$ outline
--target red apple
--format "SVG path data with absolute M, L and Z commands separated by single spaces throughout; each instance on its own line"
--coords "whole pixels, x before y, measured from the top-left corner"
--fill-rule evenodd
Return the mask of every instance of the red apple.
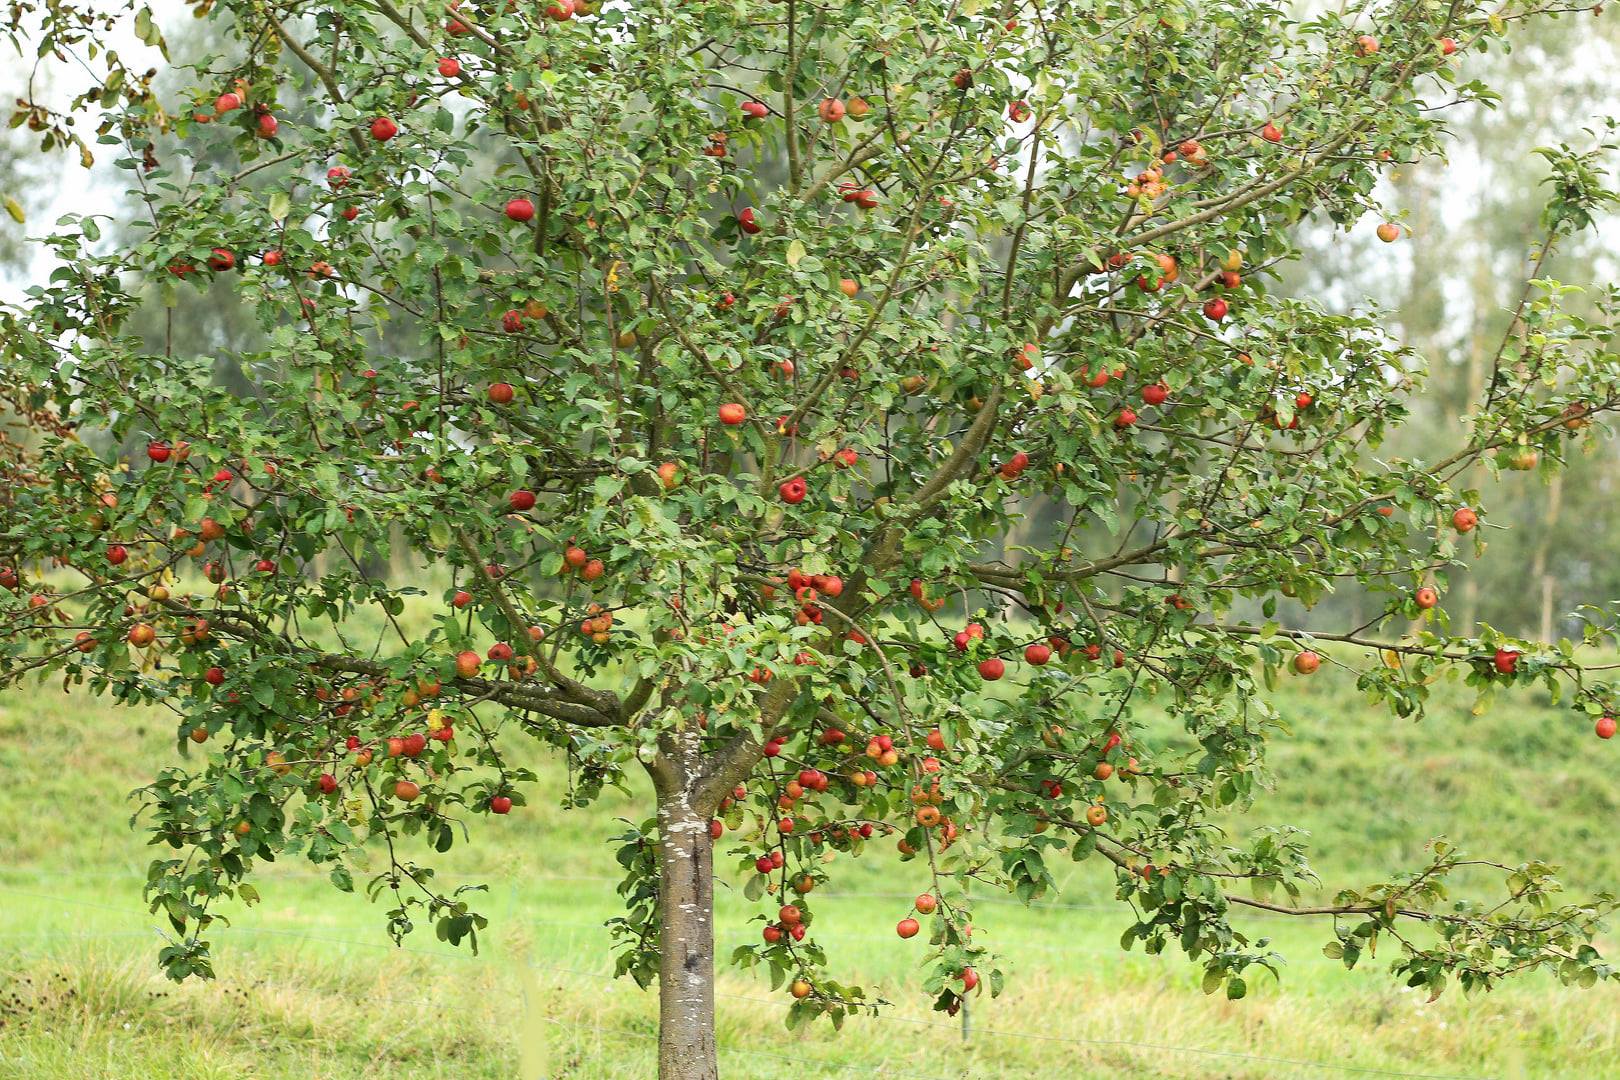
M 390 118 L 386 116 L 379 116 L 373 120 L 370 126 L 370 132 L 373 138 L 380 142 L 385 142 L 395 137 L 399 130 L 397 124 Z
M 504 209 L 505 215 L 510 219 L 517 222 L 527 222 L 533 219 L 535 212 L 535 208 L 533 202 L 527 198 L 517 197 L 507 201 Z
M 1418 608 L 1426 610 L 1433 608 L 1438 602 L 1439 598 L 1438 594 L 1433 588 L 1425 586 L 1417 590 L 1413 596 Z
M 526 489 L 519 489 L 510 493 L 508 497 L 508 505 L 511 511 L 519 513 L 525 512 L 533 508 L 537 502 L 535 493 Z
M 769 108 L 762 102 L 755 100 L 751 100 L 741 103 L 741 110 L 748 119 L 762 119 L 769 115 Z
M 461 74 L 461 65 L 458 59 L 451 57 L 445 57 L 438 60 L 437 69 L 442 78 L 455 78 Z
M 1224 299 L 1217 297 L 1209 300 L 1203 306 L 1203 315 L 1212 321 L 1218 322 L 1224 319 L 1228 313 L 1228 304 Z
M 754 208 L 745 208 L 737 213 L 737 220 L 740 228 L 745 234 L 752 235 L 759 233 L 763 227 L 758 222 Z
M 909 939 L 915 936 L 920 930 L 920 925 L 916 919 L 908 917 L 903 919 L 897 924 L 896 931 L 899 937 L 903 939 Z
M 1616 722 L 1612 717 L 1604 716 L 1597 721 L 1595 727 L 1595 732 L 1599 738 L 1606 739 L 1612 738 L 1616 732 Z
M 1144 386 L 1141 392 L 1143 402 L 1152 406 L 1162 405 L 1168 399 L 1169 389 L 1166 384 L 1161 381 Z
M 1477 525 L 1478 519 L 1477 512 L 1466 506 L 1456 509 L 1452 516 L 1452 523 L 1455 530 L 1460 533 L 1466 533 L 1470 531 Z
M 996 681 L 1002 678 L 1005 673 L 1005 663 L 999 657 L 991 657 L 981 661 L 978 665 L 979 675 L 986 681 Z
M 501 795 L 493 797 L 490 801 L 490 810 L 494 813 L 500 815 L 504 815 L 509 813 L 513 805 L 511 797 Z
M 1493 664 L 1497 672 L 1504 675 L 1511 675 L 1515 673 L 1521 655 L 1519 651 L 1502 648 L 1496 648 L 1493 657 Z
M 718 410 L 718 416 L 721 422 L 729 426 L 737 426 L 745 423 L 747 412 L 743 405 L 735 403 L 727 403 L 720 406 Z
M 1042 666 L 1049 662 L 1051 655 L 1051 648 L 1044 644 L 1034 643 L 1026 647 L 1024 654 L 1026 662 L 1036 666 Z
M 394 790 L 395 797 L 401 801 L 407 802 L 415 800 L 420 795 L 420 788 L 416 783 L 406 780 L 401 780 L 396 782 Z
M 1305 650 L 1295 655 L 1293 662 L 1293 667 L 1296 672 L 1303 675 L 1308 675 L 1318 670 L 1322 659 L 1315 651 Z

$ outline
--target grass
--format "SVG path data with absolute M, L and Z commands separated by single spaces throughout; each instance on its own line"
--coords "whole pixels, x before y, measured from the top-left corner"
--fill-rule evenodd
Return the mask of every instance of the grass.
M 0 694 L 0 1002 L 0 1078 L 242 1078 L 643 1078 L 653 1074 L 657 1002 L 628 983 L 611 980 L 605 919 L 614 913 L 613 817 L 646 815 L 644 798 L 613 795 L 587 812 L 563 812 L 539 792 L 530 808 L 485 825 L 440 863 L 448 879 L 490 882 L 491 931 L 478 958 L 420 934 L 401 951 L 386 941 L 380 909 L 335 891 L 304 865 L 272 866 L 261 876 L 262 905 L 229 911 L 234 926 L 216 934 L 218 981 L 174 987 L 156 974 L 157 920 L 142 910 L 143 837 L 128 830 L 129 792 L 175 755 L 168 720 L 41 688 Z M 1414 1074 L 1540 1078 L 1620 1076 L 1620 1013 L 1612 987 L 1577 992 L 1538 976 L 1470 1000 L 1453 991 L 1432 1004 L 1396 985 L 1382 961 L 1351 973 L 1320 955 L 1326 927 L 1258 914 L 1247 921 L 1290 959 L 1281 983 L 1252 979 L 1250 998 L 1234 1004 L 1198 991 L 1199 971 L 1179 958 L 1118 951 L 1125 918 L 1109 901 L 1111 882 L 1090 862 L 1076 866 L 1061 898 L 1032 907 L 985 902 L 975 922 L 1011 962 L 1009 992 L 974 1002 L 967 1041 L 960 1023 L 929 1012 L 913 971 L 921 943 L 896 940 L 891 928 L 924 883 L 921 869 L 876 853 L 848 865 L 818 902 L 817 932 L 840 969 L 897 1004 L 880 1019 L 852 1021 L 843 1033 L 785 1031 L 781 993 L 751 976 L 722 972 L 719 1005 L 723 1071 L 738 1078 L 811 1076 L 1249 1078 L 1357 1076 L 1356 1068 Z M 1296 733 L 1276 748 L 1277 788 L 1263 800 L 1255 819 L 1307 827 L 1325 881 L 1354 885 L 1414 864 L 1429 837 L 1443 833 L 1476 853 L 1511 862 L 1541 856 L 1565 863 L 1572 889 L 1612 888 L 1620 878 L 1620 851 L 1610 837 L 1620 790 L 1611 777 L 1620 747 L 1596 742 L 1585 723 L 1527 692 L 1477 718 L 1462 693 L 1447 691 L 1420 725 L 1363 708 L 1346 681 L 1290 680 L 1280 699 Z M 754 906 L 723 887 L 718 910 L 722 954 L 755 935 Z M 557 763 L 537 760 L 544 777 L 560 779 Z

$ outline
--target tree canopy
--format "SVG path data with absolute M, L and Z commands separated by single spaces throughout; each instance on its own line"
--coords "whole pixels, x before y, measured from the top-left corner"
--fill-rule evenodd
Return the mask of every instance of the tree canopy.
M 1351 967 L 1389 938 L 1400 978 L 1435 993 L 1543 966 L 1583 984 L 1612 973 L 1590 943 L 1610 898 L 1566 903 L 1549 864 L 1502 865 L 1495 896 L 1453 897 L 1453 870 L 1496 865 L 1436 841 L 1430 862 L 1385 881 L 1321 889 L 1287 823 L 1233 839 L 1211 821 L 1262 794 L 1267 742 L 1286 730 L 1265 689 L 1335 663 L 1401 716 L 1421 713 L 1429 684 L 1455 669 L 1489 702 L 1517 685 L 1543 684 L 1607 738 L 1615 692 L 1592 648 L 1614 644 L 1610 612 L 1594 605 L 1584 641 L 1532 642 L 1446 622 L 1446 570 L 1468 558 L 1491 514 L 1458 480 L 1468 468 L 1553 469 L 1620 404 L 1613 286 L 1580 291 L 1539 274 L 1546 255 L 1608 207 L 1603 141 L 1550 147 L 1544 230 L 1462 443 L 1428 461 L 1380 454 L 1425 387 L 1422 365 L 1372 309 L 1336 313 L 1271 289 L 1307 216 L 1370 231 L 1388 171 L 1438 153 L 1444 128 L 1432 97 L 1490 104 L 1466 59 L 1502 47 L 1542 3 L 1366 2 L 1306 18 L 1251 0 L 1021 3 L 466 3 L 412 10 L 383 0 L 193 5 L 229 35 L 225 54 L 172 57 L 191 88 L 168 102 L 96 45 L 96 28 L 123 15 L 157 44 L 150 14 L 19 3 L 19 39 L 102 74 L 74 108 L 99 112 L 94 139 L 42 104 L 23 105 L 47 141 L 117 158 L 141 208 L 133 243 L 102 244 L 106 215 L 69 214 L 49 240 L 59 268 L 0 318 L 4 402 L 38 426 L 38 445 L 0 456 L 0 680 L 40 677 L 173 712 L 180 759 L 142 791 L 151 902 L 176 931 L 161 959 L 173 977 L 210 974 L 211 906 L 221 897 L 252 899 L 256 864 L 297 856 L 351 889 L 350 852 L 383 847 L 391 934 L 427 920 L 444 940 L 477 942 L 477 892 L 439 890 L 427 863 L 533 794 L 502 748 L 533 737 L 568 755 L 578 804 L 637 767 L 653 776 L 658 815 L 623 837 L 619 969 L 687 1006 L 671 956 L 705 958 L 704 937 L 671 909 L 705 906 L 711 836 L 761 904 L 762 940 L 732 957 L 792 983 L 794 1021 L 871 1005 L 815 943 L 813 894 L 833 870 L 826 850 L 926 861 L 936 887 L 919 900 L 939 1009 L 1002 975 L 971 931 L 970 881 L 1042 897 L 1061 858 L 1089 862 L 1116 881 L 1129 945 L 1183 949 L 1230 998 L 1276 959 L 1230 917 L 1243 906 L 1326 918 L 1328 951 Z M 262 337 L 229 355 L 248 389 L 216 383 L 216 361 L 131 332 L 137 313 L 191 291 L 253 311 Z M 1353 587 L 1370 598 L 1366 625 L 1283 626 L 1276 609 Z M 1176 739 L 1144 741 L 1147 710 L 1173 717 Z

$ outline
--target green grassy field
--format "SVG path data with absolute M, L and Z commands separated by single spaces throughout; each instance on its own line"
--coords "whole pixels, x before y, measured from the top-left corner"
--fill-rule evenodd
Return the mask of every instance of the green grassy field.
M 628 982 L 611 980 L 604 919 L 614 913 L 613 817 L 644 817 L 647 803 L 614 795 L 588 812 L 562 812 L 544 794 L 506 820 L 490 820 L 442 863 L 449 879 L 489 882 L 492 926 L 481 956 L 449 949 L 423 934 L 399 951 L 385 938 L 381 909 L 335 891 L 306 866 L 280 865 L 261 875 L 262 905 L 230 911 L 234 927 L 216 934 L 218 981 L 177 987 L 157 975 L 158 922 L 139 903 L 145 840 L 128 829 L 129 791 L 175 754 L 168 721 L 41 688 L 0 695 L 0 1038 L 0 1078 L 65 1078 L 639 1078 L 654 1075 L 655 1001 Z M 903 944 L 891 930 L 924 882 L 922 870 L 877 851 L 850 864 L 818 902 L 817 933 L 840 967 L 896 1004 L 880 1018 L 790 1034 L 782 1025 L 784 995 L 749 977 L 723 972 L 719 1005 L 723 1070 L 730 1076 L 1265 1078 L 1357 1076 L 1620 1077 L 1620 1000 L 1611 986 L 1575 992 L 1539 976 L 1471 1000 L 1454 991 L 1431 1004 L 1395 984 L 1383 960 L 1351 973 L 1320 955 L 1326 927 L 1256 914 L 1246 925 L 1273 938 L 1290 961 L 1281 983 L 1252 979 L 1249 999 L 1234 1003 L 1200 994 L 1198 970 L 1179 959 L 1118 951 L 1125 919 L 1109 902 L 1111 882 L 1094 861 L 1075 866 L 1062 896 L 1029 909 L 1008 901 L 982 904 L 975 923 L 1011 961 L 1010 992 L 974 1003 L 966 1040 L 960 1023 L 929 1012 L 913 970 L 923 939 Z M 1441 832 L 1475 853 L 1509 861 L 1543 856 L 1565 863 L 1571 888 L 1605 888 L 1620 882 L 1620 845 L 1614 843 L 1620 745 L 1597 743 L 1587 724 L 1527 693 L 1476 719 L 1458 691 L 1419 725 L 1362 708 L 1348 683 L 1326 677 L 1288 682 L 1282 700 L 1296 734 L 1277 748 L 1278 789 L 1264 800 L 1254 822 L 1293 822 L 1311 830 L 1318 868 L 1329 884 L 1376 880 L 1419 859 L 1424 841 Z M 752 904 L 722 888 L 719 918 L 721 954 L 756 934 Z

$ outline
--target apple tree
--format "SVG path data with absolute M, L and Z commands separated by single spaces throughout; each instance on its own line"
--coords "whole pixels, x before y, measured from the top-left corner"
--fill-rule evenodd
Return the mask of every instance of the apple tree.
M 1590 943 L 1613 900 L 1566 901 L 1551 865 L 1490 863 L 1436 841 L 1427 862 L 1382 881 L 1323 888 L 1287 823 L 1228 837 L 1215 821 L 1252 808 L 1282 722 L 1267 689 L 1331 663 L 1399 715 L 1421 714 L 1430 685 L 1453 672 L 1487 701 L 1533 683 L 1564 695 L 1574 737 L 1613 734 L 1616 691 L 1592 656 L 1615 639 L 1608 611 L 1583 611 L 1584 640 L 1536 643 L 1446 621 L 1445 577 L 1497 522 L 1457 480 L 1469 467 L 1554 470 L 1620 406 L 1616 289 L 1575 289 L 1538 273 L 1549 252 L 1608 208 L 1603 142 L 1546 148 L 1547 207 L 1513 323 L 1461 444 L 1421 461 L 1379 454 L 1423 385 L 1422 367 L 1366 308 L 1340 310 L 1271 289 L 1305 219 L 1404 238 L 1376 203 L 1388 171 L 1442 149 L 1444 105 L 1492 102 L 1467 64 L 1557 3 L 1361 0 L 1309 18 L 1254 0 L 861 3 L 574 0 L 193 2 L 220 30 L 221 54 L 169 57 L 185 89 L 168 93 L 99 44 L 116 23 L 164 47 L 147 10 L 17 0 L 15 41 L 88 85 L 74 99 L 17 106 L 45 141 L 115 161 L 132 189 L 127 206 L 66 215 L 48 240 L 57 269 L 0 314 L 0 394 L 35 437 L 0 446 L 0 684 L 36 677 L 174 714 L 176 760 L 139 793 L 155 850 L 146 892 L 174 929 L 160 962 L 173 978 L 210 975 L 216 902 L 251 898 L 256 865 L 306 859 L 350 890 L 355 853 L 383 851 L 389 931 L 477 945 L 478 892 L 440 889 L 432 858 L 541 796 L 583 805 L 633 769 L 651 776 L 654 816 L 623 838 L 618 970 L 661 994 L 661 1076 L 714 1077 L 714 860 L 758 905 L 759 941 L 729 959 L 788 985 L 790 1023 L 875 1008 L 816 942 L 817 892 L 846 855 L 922 862 L 933 884 L 898 921 L 941 1011 L 1003 978 L 972 930 L 969 881 L 1032 900 L 1050 892 L 1058 860 L 1084 862 L 1117 890 L 1127 945 L 1181 949 L 1230 998 L 1275 960 L 1235 917 L 1248 907 L 1322 920 L 1327 951 L 1353 967 L 1384 941 L 1396 978 L 1434 994 L 1540 968 L 1582 985 L 1613 974 Z M 192 290 L 252 312 L 261 335 L 230 357 L 252 386 L 234 393 L 211 379 L 216 358 L 131 332 L 132 317 Z M 544 793 L 509 754 L 525 739 L 555 748 L 575 783 Z M 1334 590 L 1362 590 L 1376 614 L 1362 626 L 1313 625 L 1312 603 Z M 1499 892 L 1455 896 L 1447 881 L 1459 867 L 1499 869 Z M 1169 717 L 1176 739 L 1145 738 L 1147 717 Z

